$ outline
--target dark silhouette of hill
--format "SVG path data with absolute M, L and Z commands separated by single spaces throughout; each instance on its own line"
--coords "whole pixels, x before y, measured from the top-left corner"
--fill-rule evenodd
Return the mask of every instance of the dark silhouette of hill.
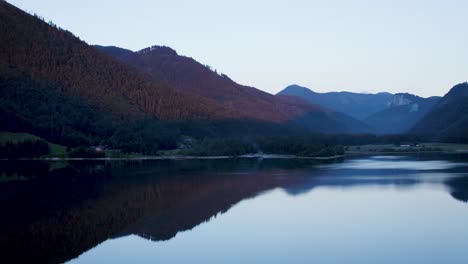
M 418 96 L 406 93 L 400 93 L 394 95 L 387 108 L 371 115 L 365 119 L 365 123 L 371 127 L 375 128 L 378 133 L 383 134 L 400 134 L 405 133 L 410 129 L 429 112 L 440 99 L 440 97 L 423 98 Z
M 468 83 L 465 82 L 454 86 L 432 109 L 428 114 L 412 128 L 411 133 L 430 135 L 436 136 L 438 140 L 450 141 L 455 142 L 468 143 Z
M 388 93 L 368 94 L 345 92 L 339 92 L 317 93 L 308 88 L 297 85 L 290 85 L 278 93 L 280 95 L 288 95 L 302 98 L 307 101 L 345 114 L 359 120 L 364 120 L 371 115 L 385 109 L 388 105 L 392 98 L 392 94 Z

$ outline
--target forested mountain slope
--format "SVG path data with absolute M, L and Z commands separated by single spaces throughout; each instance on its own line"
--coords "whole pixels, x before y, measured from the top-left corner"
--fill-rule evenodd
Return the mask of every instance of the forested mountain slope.
M 180 91 L 203 97 L 213 101 L 235 113 L 251 119 L 299 125 L 313 132 L 330 133 L 367 133 L 371 131 L 365 124 L 331 110 L 295 97 L 275 96 L 252 87 L 241 85 L 235 82 L 225 75 L 217 72 L 191 58 L 179 55 L 172 48 L 161 46 L 155 46 L 135 52 L 129 52 L 120 48 L 117 52 L 116 47 L 108 47 L 96 46 L 97 49 L 120 60 L 124 63 L 134 67 L 143 73 L 150 74 L 156 81 L 164 81 L 170 86 Z
M 454 86 L 432 109 L 425 117 L 412 128 L 411 132 L 418 134 L 435 135 L 439 140 L 468 143 L 468 83 L 465 82 Z

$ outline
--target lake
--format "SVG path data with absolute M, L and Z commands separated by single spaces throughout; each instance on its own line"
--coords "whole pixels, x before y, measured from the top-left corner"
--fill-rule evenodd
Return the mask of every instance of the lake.
M 0 237 L 0 263 L 57 263 L 61 262 L 80 263 L 347 263 L 468 263 L 468 155 L 363 156 L 325 161 L 290 159 L 159 160 L 133 161 L 56 161 L 52 162 L 32 161 L 0 161 Z

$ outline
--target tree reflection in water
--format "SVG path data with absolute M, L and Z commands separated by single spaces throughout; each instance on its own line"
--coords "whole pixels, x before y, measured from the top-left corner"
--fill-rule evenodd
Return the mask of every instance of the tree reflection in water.
M 1 261 L 52 263 L 68 261 L 108 239 L 133 234 L 155 241 L 172 239 L 178 232 L 189 230 L 219 214 L 225 212 L 241 200 L 255 196 L 262 192 L 276 188 L 283 188 L 291 195 L 299 195 L 319 186 L 347 186 L 373 184 L 408 186 L 420 183 L 422 177 L 411 177 L 422 172 L 418 170 L 373 169 L 359 170 L 340 165 L 342 160 L 327 161 L 332 164 L 327 166 L 312 160 L 282 160 L 234 159 L 230 160 L 132 161 L 71 162 L 66 166 L 60 166 L 22 161 L 21 165 L 13 164 L 18 168 L 26 168 L 28 180 L 0 182 L 0 208 L 2 215 L 0 222 L 0 246 L 2 250 Z M 468 192 L 468 177 L 456 177 L 445 180 L 449 192 L 458 200 L 467 202 Z M 467 170 L 463 167 L 449 170 L 457 175 Z M 2 163 L 2 169 L 12 175 L 12 168 Z M 32 168 L 37 169 L 38 175 L 31 174 Z M 23 173 L 19 169 L 17 175 Z

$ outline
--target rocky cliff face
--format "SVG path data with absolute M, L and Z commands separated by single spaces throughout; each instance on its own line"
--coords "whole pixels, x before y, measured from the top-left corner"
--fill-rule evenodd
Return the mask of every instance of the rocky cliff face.
M 395 94 L 391 99 L 388 104 L 388 107 L 393 107 L 406 105 L 417 104 L 421 100 L 423 100 L 423 98 L 411 94 L 405 93 L 397 93 L 399 94 Z
M 387 108 L 373 115 L 366 119 L 366 123 L 377 130 L 380 134 L 397 134 L 406 132 L 428 112 L 441 99 L 438 97 L 424 98 L 408 93 L 400 93 L 392 96 L 388 103 Z

